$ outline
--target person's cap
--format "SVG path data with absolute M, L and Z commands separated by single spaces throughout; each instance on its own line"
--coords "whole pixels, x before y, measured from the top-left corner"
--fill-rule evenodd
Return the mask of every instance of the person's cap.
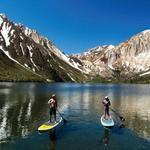
M 105 99 L 108 99 L 108 96 L 105 96 Z
M 54 94 L 52 94 L 52 97 L 56 97 L 56 95 Z

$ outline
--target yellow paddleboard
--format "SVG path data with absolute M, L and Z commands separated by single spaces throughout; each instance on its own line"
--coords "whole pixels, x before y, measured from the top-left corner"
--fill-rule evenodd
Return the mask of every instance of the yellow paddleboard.
M 58 120 L 58 117 L 56 122 L 48 122 L 50 121 L 46 122 L 40 126 L 39 125 L 38 131 L 47 131 L 52 129 L 61 123 L 63 119 L 62 118 L 61 116 Z

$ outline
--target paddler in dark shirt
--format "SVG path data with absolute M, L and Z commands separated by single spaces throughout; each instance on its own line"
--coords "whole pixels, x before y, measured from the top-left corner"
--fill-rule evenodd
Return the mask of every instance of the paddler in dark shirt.
M 111 104 L 109 99 L 108 96 L 105 96 L 105 98 L 102 102 L 104 106 L 104 117 L 105 119 L 109 119 L 110 115 L 109 114 L 109 107 Z

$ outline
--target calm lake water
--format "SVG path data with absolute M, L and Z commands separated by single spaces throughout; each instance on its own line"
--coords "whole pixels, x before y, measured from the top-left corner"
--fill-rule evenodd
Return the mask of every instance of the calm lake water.
M 135 150 L 149 150 L 150 146 L 150 85 L 146 85 L 140 84 L 136 85 L 122 84 L 83 84 L 61 83 L 54 83 L 50 84 L 46 83 L 10 83 L 2 82 L 0 85 L 0 150 L 52 150 L 106 150 L 126 150 L 130 149 Z M 59 110 L 67 121 L 67 123 L 59 125 L 56 129 L 49 132 L 42 133 L 42 134 L 37 131 L 38 126 L 49 119 L 49 110 L 47 102 L 51 94 L 57 94 Z M 116 118 L 116 125 L 113 129 L 109 130 L 103 128 L 100 122 L 100 117 L 103 112 L 102 100 L 107 94 L 110 98 L 113 107 L 119 114 L 125 118 L 125 128 L 119 128 L 120 121 L 112 111 L 112 115 Z

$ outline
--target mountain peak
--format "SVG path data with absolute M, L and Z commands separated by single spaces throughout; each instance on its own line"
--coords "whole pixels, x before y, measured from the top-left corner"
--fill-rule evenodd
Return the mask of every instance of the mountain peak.
M 150 33 L 150 29 L 142 31 L 143 34 Z
M 93 48 L 89 49 L 88 48 L 88 52 L 99 52 L 105 49 L 111 49 L 115 47 L 114 45 L 103 45 L 101 46 L 97 46 Z
M 65 55 L 50 41 L 45 37 L 41 35 L 35 30 L 29 28 L 20 23 L 15 23 L 9 20 L 4 14 L 0 14 L 0 71 L 2 75 L 2 77 L 0 74 L 0 80 L 7 80 L 10 74 L 12 75 L 10 79 L 15 80 L 43 80 L 66 81 L 81 81 L 81 79 L 86 78 L 86 74 L 80 69 L 78 63 L 77 65 L 75 61 L 70 62 L 70 59 Z M 19 72 L 22 74 L 22 72 L 27 72 L 27 74 L 30 74 L 30 77 L 25 75 L 22 79 L 22 75 L 17 75 Z M 13 68 L 14 68 L 17 66 L 16 70 L 17 74 L 15 74 L 15 72 Z M 2 69 L 6 67 L 8 69 Z M 7 78 L 4 78 L 6 74 Z
M 6 16 L 0 13 L 0 27 L 3 22 L 3 20 L 5 17 Z
M 0 17 L 5 18 L 6 18 L 6 15 L 2 13 L 0 13 Z

